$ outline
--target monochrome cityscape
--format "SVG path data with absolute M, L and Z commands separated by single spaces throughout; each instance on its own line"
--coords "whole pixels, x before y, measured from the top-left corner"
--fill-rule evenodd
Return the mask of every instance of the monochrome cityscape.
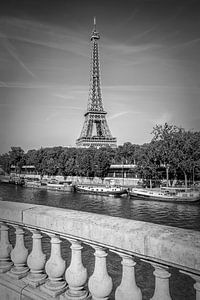
M 200 300 L 200 120 L 199 116 L 200 74 L 200 31 L 199 20 L 200 6 L 197 0 L 168 1 L 154 0 L 128 1 L 118 2 L 113 0 L 97 2 L 93 1 L 37 0 L 3 0 L 0 15 L 0 232 L 0 299 L 56 300 L 143 300 Z

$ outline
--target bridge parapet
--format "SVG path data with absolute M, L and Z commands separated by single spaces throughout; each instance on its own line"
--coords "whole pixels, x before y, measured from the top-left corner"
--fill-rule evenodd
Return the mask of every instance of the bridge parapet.
M 155 287 L 152 300 L 171 300 L 169 284 L 170 276 L 170 267 L 175 267 L 180 271 L 186 273 L 195 280 L 194 288 L 196 292 L 196 299 L 200 300 L 200 233 L 195 231 L 176 228 L 172 227 L 102 215 L 39 205 L 0 201 L 0 208 L 1 235 L 0 246 L 0 294 L 5 295 L 4 299 L 57 299 L 61 300 L 68 299 L 99 299 L 108 299 L 113 287 L 112 279 L 107 271 L 107 253 L 115 252 L 121 258 L 122 268 L 122 277 L 120 285 L 115 289 L 115 300 L 142 300 L 142 290 L 136 285 L 137 279 L 135 271 L 137 261 L 146 261 L 154 267 Z M 82 264 L 82 247 L 85 243 L 94 249 L 95 263 L 93 272 L 88 280 L 87 270 Z M 66 263 L 61 254 L 61 244 L 64 239 L 70 242 L 71 259 L 70 263 L 66 268 Z M 43 234 L 49 235 L 51 246 L 50 256 L 47 261 L 42 249 L 42 238 Z M 29 254 L 24 245 L 24 229 L 32 233 L 32 246 Z M 10 228 L 15 228 L 15 245 L 13 249 L 9 241 L 9 234 Z

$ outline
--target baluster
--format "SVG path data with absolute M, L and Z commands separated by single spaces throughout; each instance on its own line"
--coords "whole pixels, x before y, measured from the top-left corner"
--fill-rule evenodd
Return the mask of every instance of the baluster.
M 65 261 L 62 259 L 61 254 L 61 248 L 60 246 L 61 242 L 60 237 L 54 234 L 48 234 L 51 238 L 51 253 L 50 257 L 45 266 L 45 269 L 48 276 L 48 280 L 45 284 L 41 286 L 41 290 L 45 292 L 51 296 L 55 297 L 59 295 L 64 292 L 66 286 L 66 282 L 63 280 L 63 276 L 65 269 Z
M 76 240 L 72 239 L 68 239 L 71 243 L 71 262 L 65 273 L 65 278 L 68 284 L 68 288 L 63 299 L 78 299 L 80 300 L 87 299 L 88 295 L 88 291 L 84 290 L 84 286 L 87 280 L 87 271 L 85 267 L 83 266 L 82 261 L 81 251 L 82 247 L 80 242 Z
M 33 239 L 32 249 L 31 253 L 28 255 L 27 264 L 30 269 L 30 273 L 28 274 L 26 278 L 23 279 L 25 282 L 34 287 L 36 287 L 44 283 L 46 279 L 47 275 L 43 273 L 44 268 L 46 259 L 46 255 L 42 252 L 42 247 L 41 242 L 42 236 L 38 230 L 33 229 L 32 232 L 32 241 Z
M 17 279 L 20 279 L 26 276 L 29 269 L 26 264 L 28 254 L 28 250 L 25 248 L 24 243 L 24 230 L 19 226 L 13 226 L 15 227 L 16 237 L 16 241 L 14 249 L 11 252 L 11 258 L 14 264 L 14 267 L 10 270 L 8 274 L 13 277 Z
M 112 290 L 112 286 L 113 286 L 111 277 L 108 275 L 107 271 L 106 262 L 106 258 L 107 254 L 104 248 L 98 246 L 94 246 L 95 252 L 95 266 L 94 271 L 92 275 L 89 279 L 88 284 L 89 290 L 92 296 L 92 300 L 105 300 L 110 298 L 108 297 Z
M 191 277 L 196 281 L 194 285 L 194 288 L 196 292 L 196 300 L 200 300 L 200 276 L 195 274 L 192 274 L 186 271 L 182 271 L 182 269 L 180 272 L 187 275 Z
M 196 300 L 200 300 L 200 276 L 196 275 L 191 275 L 193 276 L 189 275 L 197 282 L 194 284 L 194 287 L 196 291 Z
M 172 300 L 169 289 L 169 277 L 172 275 L 168 272 L 168 268 L 161 265 L 156 264 L 152 263 L 152 265 L 155 269 L 154 273 L 153 273 L 155 276 L 155 289 L 153 297 L 152 296 L 151 300 Z
M 2 273 L 6 272 L 10 270 L 13 264 L 11 260 L 10 259 L 10 255 L 12 248 L 12 246 L 9 241 L 8 234 L 9 227 L 2 222 L 0 222 L 0 260 L 0 273 Z
M 121 254 L 117 253 L 122 257 L 122 264 L 123 268 L 122 273 L 122 278 L 121 283 L 117 288 L 115 294 L 115 300 L 142 300 L 142 295 L 141 291 L 136 284 L 135 277 L 135 266 L 136 264 L 132 257 L 124 254 Z

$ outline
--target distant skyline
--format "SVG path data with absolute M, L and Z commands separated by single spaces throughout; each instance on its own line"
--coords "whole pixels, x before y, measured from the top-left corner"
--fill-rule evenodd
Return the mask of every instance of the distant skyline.
M 1 4 L 0 19 L 0 154 L 8 152 L 11 146 L 21 146 L 25 151 L 42 147 L 65 146 L 75 146 L 76 139 L 80 136 L 87 104 L 89 89 L 90 55 L 90 37 L 93 27 L 93 18 L 96 17 L 97 29 L 100 34 L 100 63 L 102 96 L 104 107 L 107 112 L 107 121 L 113 136 L 117 137 L 118 144 L 129 142 L 136 144 L 142 144 L 151 140 L 153 127 L 157 124 L 162 124 L 166 122 L 180 126 L 186 129 L 200 131 L 200 4 L 198 0 L 168 0 L 107 1 L 47 0 L 3 0 Z

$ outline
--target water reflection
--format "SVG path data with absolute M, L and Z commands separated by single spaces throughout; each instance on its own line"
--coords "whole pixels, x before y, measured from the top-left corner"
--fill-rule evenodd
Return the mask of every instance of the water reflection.
M 120 217 L 137 220 L 148 221 L 155 223 L 191 229 L 200 230 L 200 207 L 199 203 L 191 204 L 176 204 L 164 202 L 136 200 L 125 198 L 115 198 L 111 197 L 90 195 L 75 193 L 67 193 L 35 189 L 23 188 L 19 186 L 4 184 L 0 184 L 0 197 L 7 201 L 11 201 L 31 203 L 39 204 L 78 210 Z

